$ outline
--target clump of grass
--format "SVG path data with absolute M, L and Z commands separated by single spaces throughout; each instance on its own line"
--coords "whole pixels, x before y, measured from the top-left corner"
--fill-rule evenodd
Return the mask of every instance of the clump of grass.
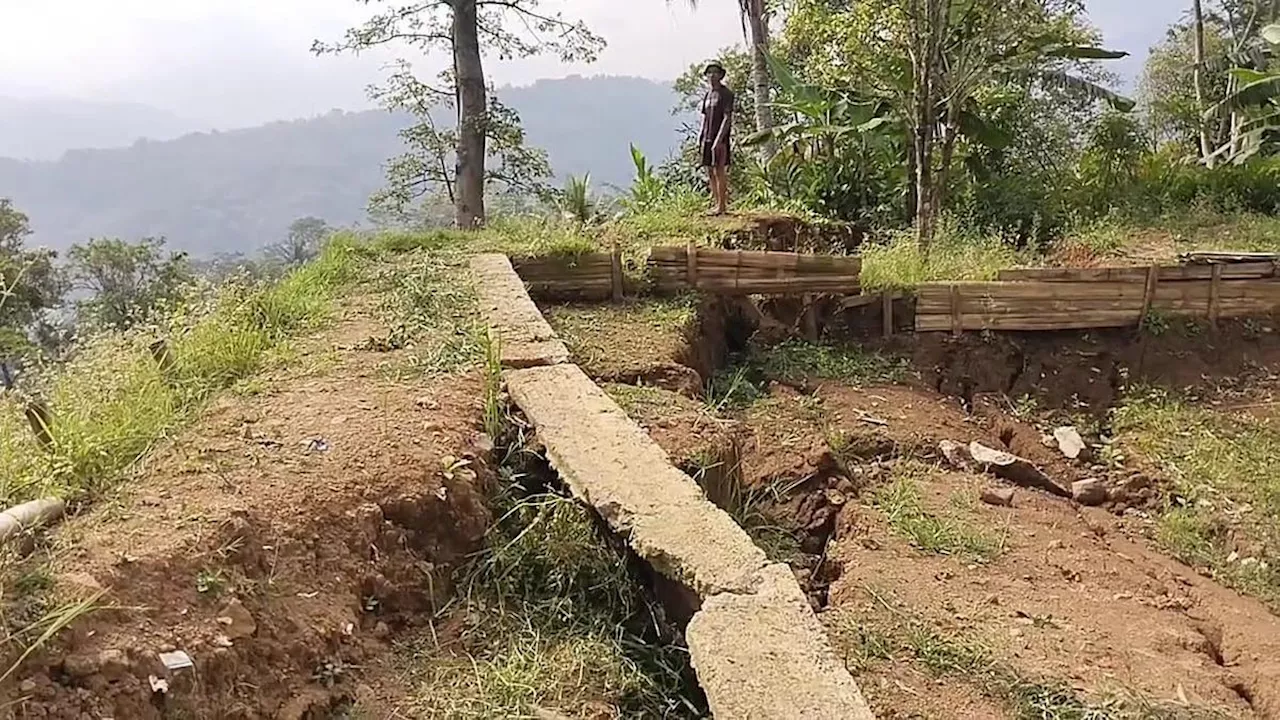
M 478 300 L 470 272 L 466 265 L 466 252 L 448 235 L 427 234 L 396 239 L 394 244 L 400 257 L 378 269 L 373 281 L 376 286 L 386 291 L 381 309 L 391 328 L 386 338 L 371 338 L 371 344 L 387 349 L 410 349 L 409 371 L 430 374 L 449 373 L 479 365 L 484 361 L 487 344 L 487 329 L 477 311 Z M 421 243 L 415 246 L 410 241 L 415 237 L 422 237 Z
M 550 306 L 545 311 L 547 320 L 578 361 L 591 373 L 617 367 L 637 367 L 648 362 L 654 363 L 673 362 L 697 320 L 697 296 L 685 295 L 672 298 L 648 298 L 622 304 L 574 304 Z
M 1135 693 L 1114 693 L 1097 700 L 1084 698 L 1060 681 L 1029 676 L 1006 664 L 979 638 L 946 632 L 874 588 L 864 587 L 877 604 L 871 612 L 845 609 L 823 614 L 823 618 L 838 650 L 852 669 L 864 673 L 882 662 L 906 659 L 917 663 L 934 676 L 956 678 L 972 684 L 985 695 L 1005 705 L 1014 717 L 1023 720 L 1144 720 L 1148 719 L 1185 720 L 1222 717 L 1219 713 L 1200 707 L 1172 706 Z
M 644 418 L 660 417 L 673 411 L 688 408 L 706 410 L 705 406 L 675 392 L 651 386 L 608 383 L 603 386 L 605 391 L 618 406 L 632 418 L 644 422 Z
M 436 649 L 423 648 L 414 663 L 420 670 L 414 711 L 429 717 L 533 718 L 539 708 L 577 717 L 609 705 L 625 717 L 702 717 L 701 699 L 689 696 L 687 655 L 671 639 L 654 634 L 656 612 L 633 582 L 625 557 L 608 544 L 588 510 L 572 500 L 543 490 L 521 495 L 534 481 L 522 471 L 538 467 L 518 464 L 529 457 L 517 448 L 503 468 L 505 481 L 494 503 L 499 516 L 489 532 L 485 550 L 459 582 L 465 590 L 460 641 L 461 651 L 443 655 Z
M 116 485 L 128 467 L 193 414 L 214 393 L 254 373 L 271 351 L 293 334 L 325 321 L 334 292 L 354 276 L 356 258 L 351 239 L 338 238 L 312 263 L 293 271 L 272 286 L 254 287 L 231 284 L 210 297 L 188 303 L 160 326 L 121 333 L 105 333 L 82 342 L 69 362 L 46 370 L 31 385 L 45 396 L 52 415 L 53 448 L 43 449 L 36 444 L 22 413 L 24 401 L 13 394 L 0 399 L 0 500 L 6 505 L 44 495 L 55 495 L 71 500 L 94 496 Z M 162 368 L 151 355 L 150 344 L 157 335 L 163 338 L 174 361 L 172 367 Z
M 495 218 L 473 243 L 474 248 L 479 251 L 504 253 L 514 257 L 574 256 L 609 250 L 596 236 L 571 223 L 567 224 L 545 218 L 521 218 L 517 219 Z
M 955 515 L 942 516 L 926 510 L 919 492 L 919 479 L 931 471 L 920 464 L 903 461 L 895 465 L 891 482 L 875 491 L 873 498 L 875 506 L 883 512 L 891 528 L 917 548 L 928 553 L 963 557 L 979 562 L 988 562 L 996 558 L 1003 550 L 1003 540 L 969 524 Z
M 820 345 L 797 340 L 790 340 L 780 344 L 758 350 L 752 359 L 766 377 L 787 382 L 793 382 L 809 378 L 831 379 L 851 384 L 878 383 L 890 383 L 900 381 L 906 373 L 906 363 L 901 359 L 851 345 L 845 346 Z
M 922 251 L 913 235 L 907 234 L 896 234 L 885 243 L 864 245 L 861 250 L 862 256 L 861 284 L 866 292 L 892 289 L 912 289 L 923 283 L 938 281 L 982 281 L 995 279 L 1000 270 L 1029 262 L 1032 258 L 996 238 L 979 238 L 958 234 L 941 233 L 926 251 Z
M 1274 471 L 1274 459 L 1280 451 L 1280 432 L 1265 424 L 1193 404 L 1162 390 L 1143 389 L 1132 392 L 1114 412 L 1113 423 L 1118 445 L 1155 463 L 1173 480 L 1172 493 L 1158 520 L 1157 540 L 1176 557 L 1194 567 L 1209 569 L 1216 579 L 1261 599 L 1273 607 L 1280 607 L 1280 476 Z M 1234 548 L 1241 538 L 1258 548 L 1257 557 L 1246 557 Z

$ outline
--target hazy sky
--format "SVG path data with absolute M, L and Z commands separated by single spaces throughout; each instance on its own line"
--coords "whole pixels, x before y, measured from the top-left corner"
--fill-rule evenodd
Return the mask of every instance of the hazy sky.
M 313 38 L 333 39 L 371 13 L 370 7 L 351 0 L 0 0 L 0 27 L 7 29 L 0 47 L 0 95 L 54 95 L 144 103 L 165 109 L 198 123 L 222 127 L 250 125 L 271 120 L 313 115 L 333 108 L 356 109 L 369 106 L 364 89 L 393 55 L 381 51 L 358 57 L 315 57 L 308 52 Z M 667 80 L 717 48 L 741 41 L 736 0 L 700 0 L 696 13 L 679 0 L 544 0 L 544 8 L 558 8 L 584 21 L 610 43 L 598 62 L 589 66 L 566 66 L 549 57 L 488 65 L 495 83 L 527 84 L 538 78 L 579 74 L 625 74 Z M 1108 45 L 1142 55 L 1180 13 L 1183 0 L 1089 0 L 1095 23 L 1104 28 Z

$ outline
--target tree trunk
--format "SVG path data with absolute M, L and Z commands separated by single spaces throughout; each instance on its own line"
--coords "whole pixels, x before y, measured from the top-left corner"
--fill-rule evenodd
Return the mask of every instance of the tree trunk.
M 772 83 L 766 55 L 769 42 L 767 25 L 764 16 L 764 0 L 748 0 L 744 6 L 753 52 L 752 78 L 754 93 L 755 114 L 757 129 L 762 131 L 774 127 L 771 103 L 771 91 Z M 771 138 L 759 146 L 760 161 L 768 163 L 776 153 L 776 142 Z
M 458 124 L 458 142 L 456 156 L 457 195 L 455 205 L 455 221 L 460 228 L 468 229 L 483 225 L 485 221 L 484 191 L 486 152 L 487 93 L 478 36 L 478 16 L 476 0 L 453 0 L 453 50 L 457 92 Z
M 916 7 L 916 57 L 914 71 L 915 96 L 914 127 L 916 150 L 916 187 L 917 199 L 916 218 L 919 246 L 926 251 L 934 235 L 937 210 L 934 204 L 934 151 L 936 140 L 937 107 L 941 83 L 943 39 L 947 31 L 946 3 L 941 0 L 925 0 L 923 13 Z
M 948 201 L 950 178 L 955 146 L 958 138 L 957 126 L 958 120 L 953 104 L 949 107 L 947 120 L 943 128 L 943 145 L 939 170 L 935 182 L 935 198 L 931 208 L 935 214 L 943 212 Z
M 917 166 L 915 137 L 913 133 L 909 133 L 906 139 L 907 157 L 907 188 L 904 218 L 908 220 L 915 217 L 917 210 L 918 195 L 916 189 L 916 170 Z
M 1202 114 L 1207 110 L 1204 85 L 1206 68 L 1205 61 L 1205 46 L 1204 23 L 1202 0 L 1193 0 L 1195 47 L 1194 81 L 1197 107 L 1197 112 Z M 1207 122 L 1202 116 L 1199 121 L 1199 140 L 1201 156 L 1201 160 L 1211 168 L 1214 164 L 1212 154 L 1214 150 L 1211 146 Z

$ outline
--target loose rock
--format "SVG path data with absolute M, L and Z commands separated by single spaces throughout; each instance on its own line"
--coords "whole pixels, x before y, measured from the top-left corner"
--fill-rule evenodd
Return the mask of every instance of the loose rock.
M 1100 479 L 1088 478 L 1073 483 L 1071 495 L 1074 500 L 1082 505 L 1097 506 L 1107 501 L 1108 494 L 1105 485 Z
M 118 680 L 129 674 L 132 669 L 132 665 L 124 652 L 118 649 L 103 650 L 99 655 L 98 661 L 102 674 L 110 680 Z
M 63 669 L 68 675 L 74 678 L 84 678 L 95 674 L 99 671 L 100 667 L 98 658 L 85 655 L 71 655 L 64 658 L 63 665 Z
M 1012 507 L 1015 491 L 1011 488 L 987 488 L 982 491 L 980 498 L 982 502 L 995 506 Z
M 968 452 L 970 457 L 985 471 L 1020 485 L 1044 490 L 1062 497 L 1070 497 L 1072 493 L 1055 482 L 1029 461 L 1006 452 L 996 450 L 975 441 L 969 444 Z
M 967 450 L 962 444 L 954 442 L 950 440 L 942 440 L 939 444 L 939 450 L 948 463 L 958 469 L 968 469 L 971 459 Z
M 220 623 L 226 626 L 225 633 L 229 639 L 234 640 L 251 636 L 256 632 L 256 623 L 253 617 L 238 599 L 232 599 L 223 609 L 218 619 Z
M 1079 458 L 1085 450 L 1086 446 L 1078 431 L 1072 426 L 1057 427 L 1054 431 L 1054 437 L 1058 447 L 1065 457 L 1073 460 Z

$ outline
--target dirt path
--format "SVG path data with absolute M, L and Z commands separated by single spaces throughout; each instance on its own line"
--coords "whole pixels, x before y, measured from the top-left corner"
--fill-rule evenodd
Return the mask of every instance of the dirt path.
M 450 593 L 450 567 L 479 545 L 489 519 L 477 477 L 490 471 L 467 461 L 480 427 L 481 380 L 476 373 L 429 380 L 396 380 L 389 370 L 403 360 L 399 352 L 373 353 L 369 339 L 387 334 L 376 318 L 376 297 L 349 301 L 337 326 L 303 342 L 286 367 L 218 400 L 200 420 L 149 458 L 119 497 L 68 523 L 59 533 L 53 592 L 63 598 L 105 588 L 104 608 L 78 621 L 55 650 L 32 659 L 2 692 L 16 718 L 159 717 L 299 718 L 341 707 L 360 692 L 360 683 L 377 682 L 375 668 L 394 636 L 427 620 Z M 189 655 L 195 668 L 167 671 L 158 654 L 179 649 Z

